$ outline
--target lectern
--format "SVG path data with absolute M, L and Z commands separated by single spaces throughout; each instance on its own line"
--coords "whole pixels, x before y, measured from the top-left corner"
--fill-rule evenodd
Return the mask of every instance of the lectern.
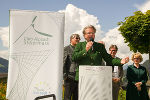
M 112 100 L 112 67 L 110 66 L 91 66 L 81 65 L 83 66 L 79 66 L 79 100 Z

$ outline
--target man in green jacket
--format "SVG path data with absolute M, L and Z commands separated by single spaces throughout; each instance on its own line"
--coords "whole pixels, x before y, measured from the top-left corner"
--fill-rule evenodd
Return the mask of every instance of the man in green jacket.
M 100 66 L 102 62 L 102 58 L 108 63 L 106 64 L 113 65 L 119 66 L 128 62 L 129 62 L 129 57 L 127 57 L 123 59 L 117 59 L 110 57 L 112 56 L 108 54 L 103 44 L 102 44 L 95 42 L 94 41 L 95 37 L 96 29 L 94 26 L 90 25 L 88 26 L 86 26 L 83 30 L 83 35 L 86 41 L 85 42 L 81 42 L 77 44 L 74 51 L 72 56 L 72 60 L 73 60 L 79 64 L 80 65 L 87 65 L 96 66 Z M 79 74 L 79 68 L 77 68 L 76 71 L 76 75 L 75 80 L 77 80 L 78 82 Z

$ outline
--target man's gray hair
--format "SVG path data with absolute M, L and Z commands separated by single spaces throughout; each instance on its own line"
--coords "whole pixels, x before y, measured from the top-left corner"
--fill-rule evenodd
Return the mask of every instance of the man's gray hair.
M 70 43 L 72 39 L 75 38 L 79 38 L 80 40 L 80 35 L 78 34 L 72 34 L 70 37 Z
M 90 25 L 86 26 L 83 30 L 83 34 L 85 34 L 85 30 L 88 28 L 92 28 L 94 31 L 94 33 L 96 33 L 96 29 L 93 25 Z

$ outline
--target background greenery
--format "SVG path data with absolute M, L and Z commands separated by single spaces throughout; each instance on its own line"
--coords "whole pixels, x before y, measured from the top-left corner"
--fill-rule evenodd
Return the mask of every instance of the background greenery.
M 0 100 L 7 100 L 6 98 L 6 94 L 7 84 L 6 80 L 7 82 L 7 78 L 1 78 L 0 81 Z

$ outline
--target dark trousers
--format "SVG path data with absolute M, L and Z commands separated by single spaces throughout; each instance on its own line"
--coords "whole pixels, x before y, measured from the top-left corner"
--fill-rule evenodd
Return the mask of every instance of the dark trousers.
M 78 100 L 78 82 L 74 80 L 70 79 L 68 79 L 64 81 L 64 88 L 65 86 L 64 95 L 64 100 L 71 100 L 71 96 L 72 98 L 72 100 Z
M 112 94 L 113 100 L 118 100 L 118 98 L 120 87 L 120 83 L 116 83 L 112 82 L 112 92 L 113 96 Z

